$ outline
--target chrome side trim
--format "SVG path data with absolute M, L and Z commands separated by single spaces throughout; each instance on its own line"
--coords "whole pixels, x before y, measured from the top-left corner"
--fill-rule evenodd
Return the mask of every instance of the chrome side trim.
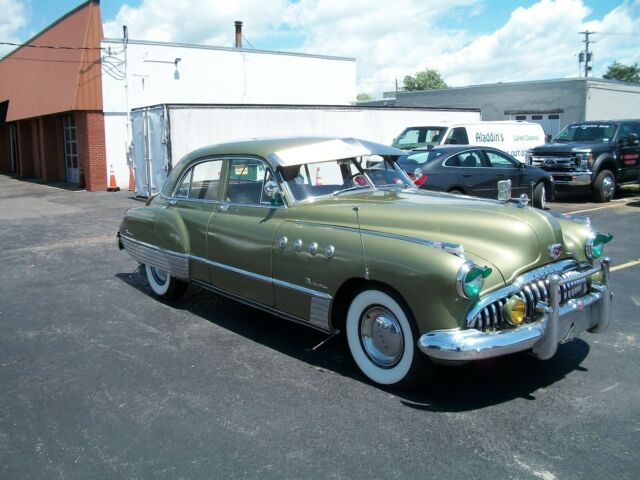
M 332 296 L 328 294 L 294 284 L 259 274 L 234 267 L 224 264 L 216 262 L 200 257 L 190 255 L 190 260 L 198 261 L 214 267 L 249 277 L 250 278 L 267 283 L 271 283 L 275 286 L 279 286 L 302 293 L 323 299 L 327 299 L 332 300 Z
M 336 225 L 315 223 L 309 222 L 295 221 L 296 225 L 305 225 L 319 228 L 323 228 L 356 233 L 365 235 L 396 239 L 403 241 L 415 243 L 426 246 L 443 250 L 453 254 L 462 258 L 465 258 L 464 253 L 464 248 L 462 245 L 448 242 L 443 242 L 435 241 L 385 232 L 380 232 L 372 230 L 360 229 L 353 227 L 349 227 Z
M 317 324 L 283 312 L 272 307 L 248 300 L 242 297 L 206 283 L 197 280 L 193 280 L 194 283 L 217 294 L 221 295 L 241 303 L 287 320 L 307 326 L 326 333 L 331 333 L 332 329 L 328 326 L 328 322 L 324 325 Z
M 146 264 L 169 272 L 177 279 L 185 280 L 189 279 L 189 255 L 174 252 L 142 242 L 121 234 L 120 239 L 122 245 L 132 257 L 142 264 Z
M 331 304 L 331 299 L 312 297 L 311 300 L 310 307 L 309 322 L 319 328 L 330 330 L 330 325 L 329 316 Z

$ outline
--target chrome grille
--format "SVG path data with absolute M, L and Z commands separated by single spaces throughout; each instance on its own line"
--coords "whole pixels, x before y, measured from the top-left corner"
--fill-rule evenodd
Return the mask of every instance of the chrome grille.
M 503 317 L 502 310 L 508 299 L 515 295 L 523 299 L 526 304 L 526 316 L 525 323 L 529 323 L 535 320 L 536 314 L 535 308 L 538 302 L 548 302 L 550 298 L 548 278 L 541 278 L 524 283 L 519 290 L 490 303 L 476 313 L 468 323 L 469 328 L 474 328 L 483 331 L 494 331 L 512 327 Z M 589 288 L 587 278 L 560 285 L 560 306 L 572 299 L 581 297 L 587 294 Z M 562 279 L 567 279 L 580 273 L 577 269 L 558 273 Z

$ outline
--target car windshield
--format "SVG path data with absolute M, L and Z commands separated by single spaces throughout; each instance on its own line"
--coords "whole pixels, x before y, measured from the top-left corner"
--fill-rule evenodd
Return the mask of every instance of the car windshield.
M 614 138 L 617 127 L 615 124 L 601 123 L 594 123 L 590 124 L 575 124 L 567 126 L 558 134 L 554 137 L 553 141 L 562 143 L 573 142 L 593 142 L 608 143 Z
M 420 147 L 440 145 L 446 127 L 426 127 L 411 127 L 404 130 L 394 141 L 392 146 L 406 150 Z
M 414 188 L 411 181 L 397 164 L 394 157 L 384 157 L 375 155 L 354 158 L 311 163 L 284 167 L 279 168 L 284 181 L 296 202 L 332 195 L 339 195 L 362 190 L 372 190 L 382 188 Z

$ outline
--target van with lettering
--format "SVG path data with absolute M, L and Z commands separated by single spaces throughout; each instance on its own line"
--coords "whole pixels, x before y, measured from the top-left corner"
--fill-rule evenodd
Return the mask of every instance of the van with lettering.
M 537 123 L 521 121 L 482 121 L 478 122 L 460 124 L 442 123 L 425 126 L 412 126 L 405 129 L 392 143 L 394 147 L 406 150 L 410 150 L 421 147 L 427 147 L 446 144 L 467 144 L 488 146 L 502 150 L 524 163 L 526 151 L 530 149 L 545 143 L 545 133 L 541 125 Z

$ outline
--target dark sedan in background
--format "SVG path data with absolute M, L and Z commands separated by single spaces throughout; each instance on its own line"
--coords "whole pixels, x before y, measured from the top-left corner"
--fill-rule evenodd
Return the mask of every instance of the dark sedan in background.
M 548 173 L 539 168 L 525 165 L 503 151 L 487 147 L 464 145 L 446 145 L 412 150 L 399 159 L 399 163 L 419 187 L 425 189 L 464 194 L 488 198 L 498 198 L 498 180 L 511 180 L 513 197 L 527 194 L 532 200 L 533 206 L 544 209 L 546 201 L 553 197 L 553 179 Z

